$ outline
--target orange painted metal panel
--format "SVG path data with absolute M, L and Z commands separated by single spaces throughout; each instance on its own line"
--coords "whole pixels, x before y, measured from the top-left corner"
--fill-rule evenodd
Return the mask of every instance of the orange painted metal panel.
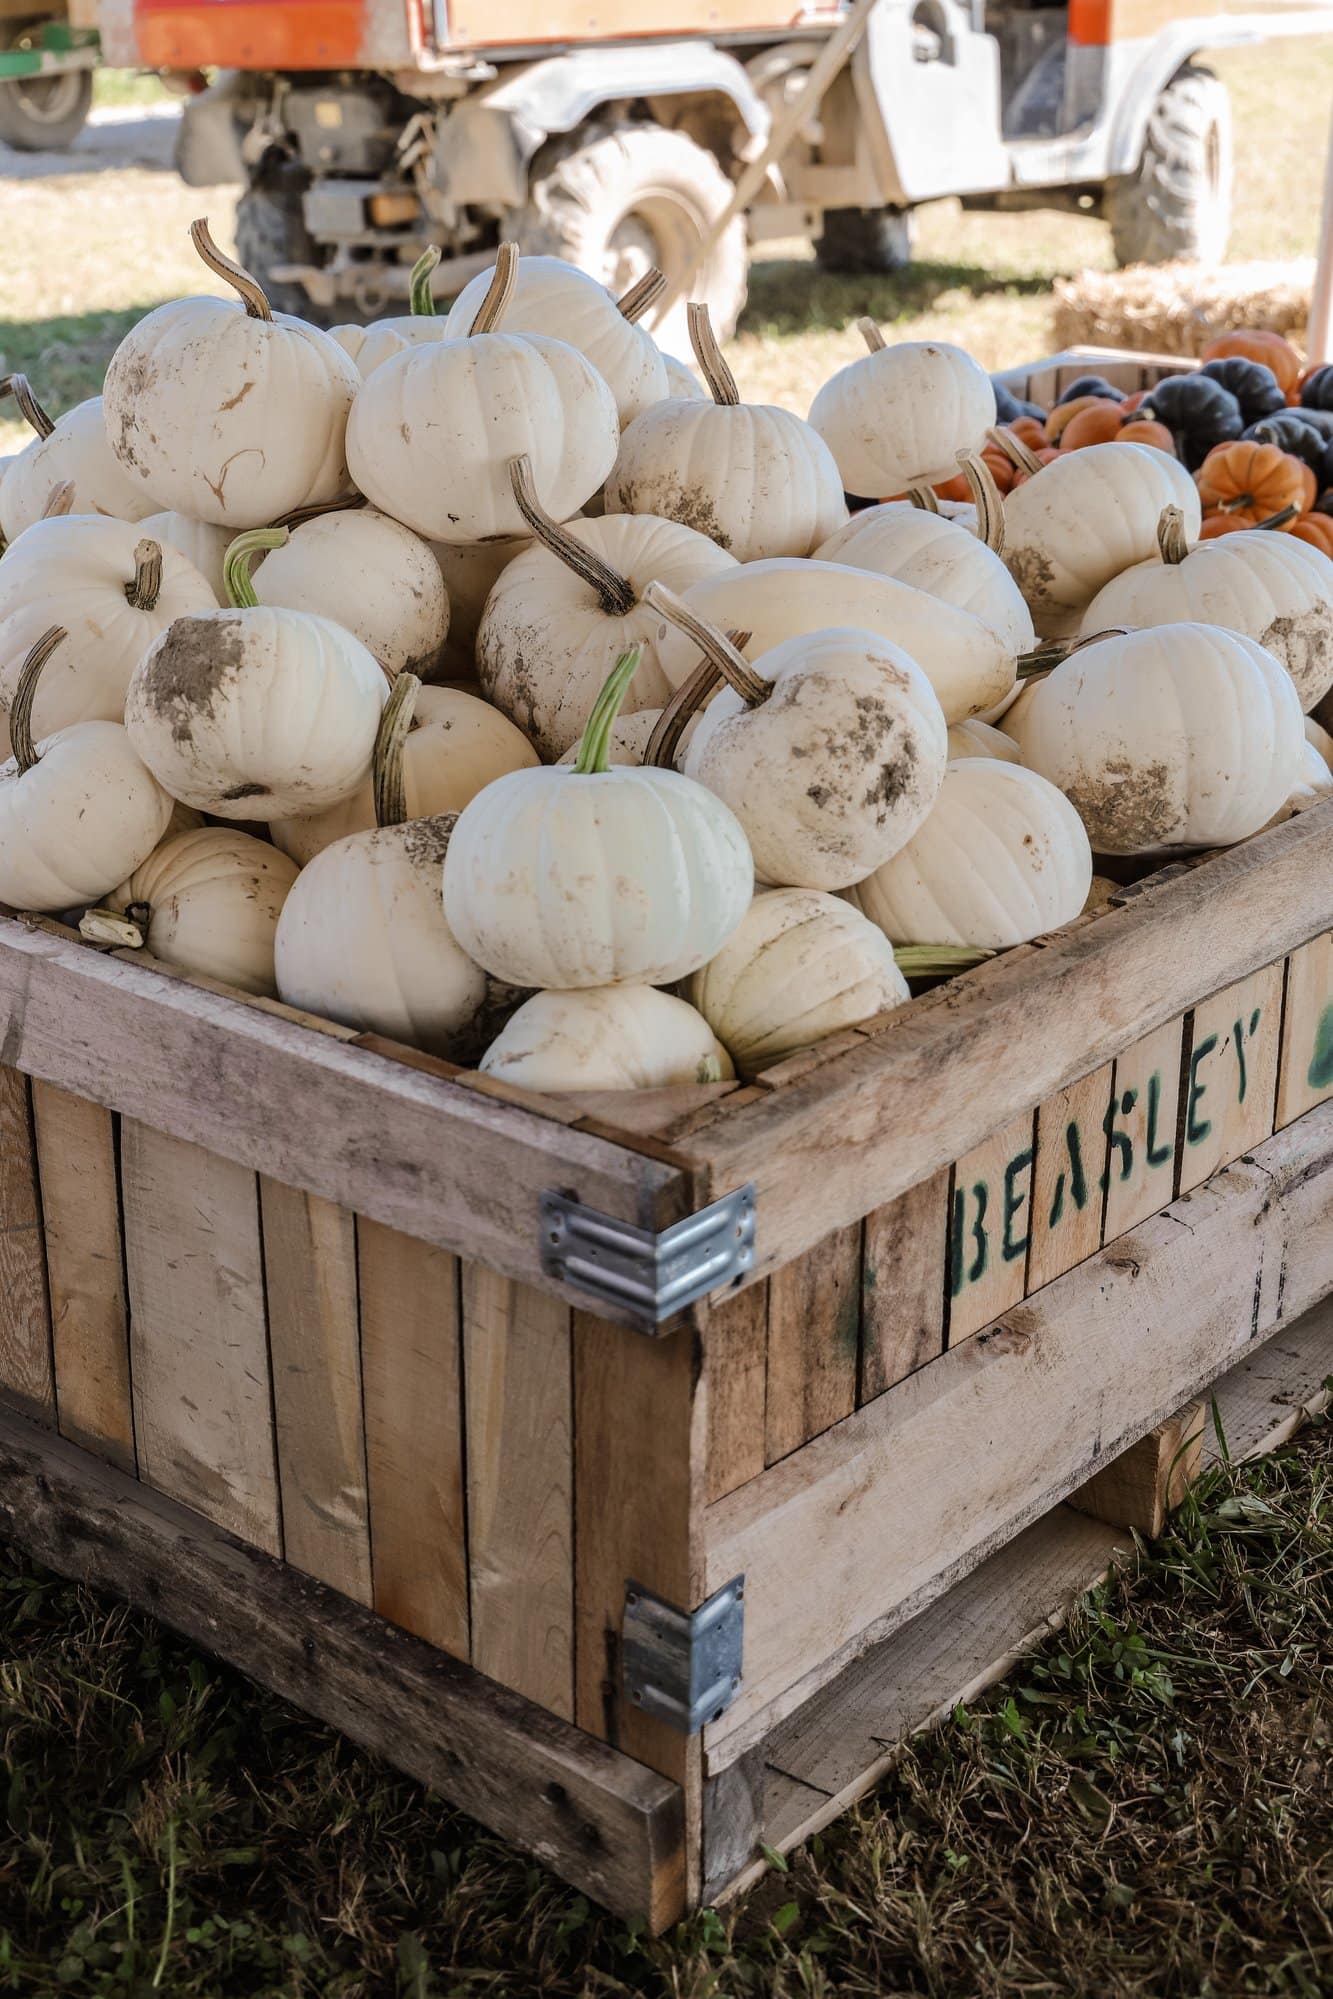
M 134 0 L 134 29 L 139 59 L 145 66 L 186 69 L 214 66 L 252 70 L 312 70 L 403 65 L 415 60 L 422 46 L 420 0 Z

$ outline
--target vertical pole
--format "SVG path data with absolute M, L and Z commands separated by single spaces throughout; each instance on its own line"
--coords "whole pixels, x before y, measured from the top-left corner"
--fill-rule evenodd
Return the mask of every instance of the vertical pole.
M 1325 171 L 1324 189 L 1307 337 L 1308 361 L 1312 365 L 1333 361 L 1333 121 L 1331 121 Z

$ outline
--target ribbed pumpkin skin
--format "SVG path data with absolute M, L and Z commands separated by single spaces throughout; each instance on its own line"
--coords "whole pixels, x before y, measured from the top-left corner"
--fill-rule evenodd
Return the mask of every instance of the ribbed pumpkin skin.
M 863 356 L 840 370 L 818 391 L 808 419 L 830 447 L 847 492 L 867 497 L 897 494 L 916 483 L 933 484 L 952 478 L 957 472 L 957 451 L 980 448 L 987 428 L 996 423 L 996 396 L 988 375 L 962 349 L 940 342 L 901 342 Z
M 390 517 L 369 508 L 335 512 L 312 519 L 294 529 L 286 545 L 268 552 L 252 574 L 253 591 L 261 604 L 312 613 L 329 619 L 353 633 L 391 675 L 406 670 L 426 680 L 441 666 L 449 625 L 449 602 L 438 562 L 428 544 Z
M 1057 638 L 1076 631 L 1085 608 L 1102 587 L 1131 565 L 1149 560 L 1157 553 L 1157 526 L 1163 508 L 1179 507 L 1189 541 L 1197 539 L 1201 516 L 1199 493 L 1192 478 L 1177 461 L 1148 446 L 1119 443 L 1092 446 L 1056 460 L 1012 491 L 1005 502 L 1006 564 L 1028 603 L 1038 635 Z
M 0 484 L 0 532 L 11 544 L 23 530 L 40 520 L 53 487 L 66 481 L 73 482 L 72 514 L 99 514 L 132 522 L 153 511 L 158 503 L 127 476 L 108 448 L 101 396 L 80 403 L 60 418 L 49 438 L 35 438 L 9 461 Z
M 731 1059 L 700 1015 L 686 1002 L 644 985 L 622 985 L 581 990 L 540 992 L 520 1007 L 483 1056 L 481 1070 L 523 1087 L 541 1091 L 642 1089 L 728 1080 L 734 1075 Z
M 1081 632 L 1087 635 L 1120 627 L 1134 629 L 1176 622 L 1202 622 L 1245 633 L 1283 662 L 1290 673 L 1304 710 L 1313 709 L 1333 684 L 1333 558 L 1287 534 L 1253 529 L 1201 544 L 1178 563 L 1144 562 L 1116 577 L 1099 592 L 1083 616 Z
M 887 576 L 972 614 L 993 629 L 1009 653 L 1017 654 L 1031 649 L 1035 641 L 1032 618 L 1021 593 L 999 556 L 959 523 L 907 503 L 892 502 L 856 514 L 813 552 L 816 558 Z
M 386 361 L 413 347 L 432 344 L 448 337 L 445 318 L 424 313 L 390 316 L 365 325 L 347 324 L 330 329 L 330 336 L 350 358 L 363 381 Z
M 112 890 L 147 858 L 162 837 L 174 807 L 134 749 L 123 727 L 110 721 L 90 721 L 55 733 L 37 744 L 40 762 L 24 774 L 13 759 L 0 768 L 0 901 L 20 910 L 58 912 L 91 903 Z
M 1049 778 L 1075 804 L 1097 852 L 1133 854 L 1175 848 L 1232 844 L 1265 826 L 1299 782 L 1305 733 L 1299 700 L 1287 669 L 1252 639 L 1211 626 L 1189 623 L 1151 628 L 1089 644 L 1060 664 L 1006 720 L 1026 764 Z
M 276 313 L 270 322 L 249 317 L 239 301 L 195 296 L 162 305 L 127 332 L 109 364 L 103 389 L 107 442 L 134 489 L 146 495 L 145 511 L 171 509 L 235 531 L 265 525 L 302 506 L 327 503 L 351 491 L 344 448 L 348 414 L 360 380 L 352 360 L 327 334 L 299 319 Z
M 257 994 L 275 995 L 274 940 L 281 909 L 298 873 L 295 863 L 269 843 L 230 828 L 208 827 L 167 838 L 107 901 L 108 906 L 123 911 L 132 905 L 147 905 L 151 913 L 144 942 L 155 958 Z
M 910 996 L 886 936 L 847 902 L 816 890 L 788 888 L 761 892 L 722 949 L 690 982 L 690 999 L 728 1049 L 742 1077 L 752 1077 L 787 1054 L 889 1010 Z
M 1020 762 L 1017 746 L 1011 737 L 1001 729 L 978 718 L 971 719 L 951 726 L 948 733 L 948 753 L 950 761 L 966 758 L 989 757 L 1012 763 Z
M 528 456 L 538 500 L 554 519 L 567 521 L 602 484 L 615 460 L 620 430 L 612 393 L 584 356 L 561 340 L 501 332 L 415 347 L 386 362 L 359 388 L 347 430 L 348 462 L 357 486 L 373 504 L 429 540 L 463 542 L 527 535 L 528 529 L 511 491 L 507 465 L 514 456 Z
M 1029 769 L 993 758 L 967 758 L 949 763 L 935 807 L 909 843 L 870 878 L 848 892 L 848 899 L 897 944 L 953 944 L 1002 949 L 1022 943 L 1079 915 L 1086 901 L 1093 873 L 1090 843 L 1077 813 L 1056 787 Z

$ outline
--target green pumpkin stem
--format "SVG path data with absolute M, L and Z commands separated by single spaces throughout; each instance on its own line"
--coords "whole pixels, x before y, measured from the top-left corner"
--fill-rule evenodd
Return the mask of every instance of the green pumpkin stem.
M 636 644 L 619 657 L 594 704 L 580 742 L 578 755 L 573 767 L 576 775 L 604 774 L 610 770 L 610 742 L 612 727 L 642 657 L 642 646 Z
M 996 956 L 994 949 L 964 945 L 926 943 L 894 946 L 894 958 L 899 970 L 909 979 L 950 976 L 972 968 Z
M 286 527 L 270 527 L 247 530 L 236 536 L 227 549 L 224 558 L 224 579 L 229 605 L 233 608 L 257 608 L 259 601 L 253 587 L 251 574 L 252 558 L 259 553 L 266 553 L 286 545 L 290 535 Z
M 410 312 L 412 316 L 436 316 L 436 311 L 431 280 L 434 272 L 441 260 L 441 251 L 438 245 L 430 244 L 413 266 L 410 277 Z
M 68 635 L 64 628 L 52 625 L 33 645 L 23 661 L 9 715 L 10 736 L 16 764 L 20 773 L 26 773 L 37 765 L 39 758 L 32 734 L 32 710 L 41 673 L 48 660 Z
M 385 828 L 401 824 L 408 818 L 403 763 L 404 747 L 412 725 L 417 698 L 422 684 L 417 675 L 404 671 L 396 676 L 382 712 L 372 755 L 372 781 L 376 827 Z

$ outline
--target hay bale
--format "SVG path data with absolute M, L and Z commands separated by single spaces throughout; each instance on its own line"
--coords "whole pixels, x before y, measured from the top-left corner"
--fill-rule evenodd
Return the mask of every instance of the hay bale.
M 1262 263 L 1211 268 L 1185 263 L 1160 266 L 1141 265 L 1110 273 L 1088 272 L 1076 279 L 1057 280 L 1055 287 L 1054 334 L 1057 348 L 1096 345 L 1197 357 L 1212 338 L 1234 327 L 1270 328 L 1303 345 L 1310 308 L 1314 267 L 1313 258 L 1284 263 Z

